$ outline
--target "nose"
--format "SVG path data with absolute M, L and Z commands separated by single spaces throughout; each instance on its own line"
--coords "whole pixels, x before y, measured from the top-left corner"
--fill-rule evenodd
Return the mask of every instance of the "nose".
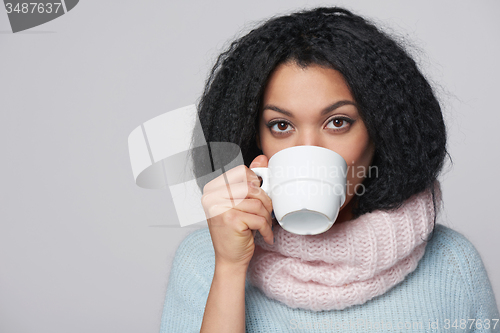
M 307 129 L 309 130 L 304 130 L 298 135 L 298 139 L 297 140 L 296 145 L 301 146 L 301 145 L 318 146 L 323 147 L 322 137 L 321 136 L 319 132 L 313 129 Z

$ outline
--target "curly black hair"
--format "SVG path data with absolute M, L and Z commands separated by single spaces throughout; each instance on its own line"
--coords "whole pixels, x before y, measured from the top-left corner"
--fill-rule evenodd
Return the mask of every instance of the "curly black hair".
M 315 64 L 337 70 L 343 75 L 359 108 L 359 112 L 366 126 L 375 149 L 372 165 L 377 167 L 378 174 L 364 179 L 365 194 L 358 196 L 352 213 L 356 216 L 379 209 L 385 210 L 399 207 L 407 198 L 432 186 L 442 168 L 446 154 L 446 132 L 441 108 L 430 85 L 418 68 L 416 63 L 400 44 L 365 19 L 345 9 L 334 7 L 312 9 L 270 19 L 244 36 L 232 42 L 228 49 L 219 56 L 210 74 L 198 106 L 198 114 L 206 142 L 231 142 L 240 146 L 245 166 L 249 165 L 254 158 L 262 153 L 257 146 L 258 121 L 264 89 L 271 74 L 278 65 L 288 62 L 293 62 L 302 67 Z

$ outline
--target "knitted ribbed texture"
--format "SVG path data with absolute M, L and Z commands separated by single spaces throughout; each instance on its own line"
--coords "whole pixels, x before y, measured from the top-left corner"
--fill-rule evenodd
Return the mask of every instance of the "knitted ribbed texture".
M 405 280 L 385 293 L 361 305 L 352 306 L 342 310 L 318 311 L 291 308 L 280 302 L 265 296 L 258 288 L 247 283 L 245 293 L 246 333 L 254 333 L 313 332 L 317 333 L 346 332 L 356 333 L 377 332 L 430 332 L 500 332 L 500 323 L 494 320 L 499 318 L 498 310 L 486 270 L 476 249 L 465 237 L 450 228 L 437 224 L 423 257 L 414 271 L 406 276 Z M 161 321 L 160 333 L 199 333 L 214 271 L 215 262 L 213 246 L 208 228 L 203 228 L 192 233 L 182 242 L 177 251 L 170 272 Z
M 406 275 L 415 270 L 425 251 L 426 244 L 434 223 L 434 205 L 431 191 L 427 190 L 408 199 L 399 209 L 391 211 L 377 211 L 363 215 L 353 220 L 343 223 L 335 224 L 325 233 L 312 236 L 297 235 L 286 231 L 279 226 L 275 226 L 275 243 L 271 245 L 265 243 L 260 235 L 255 237 L 256 249 L 248 270 L 249 281 L 260 289 L 269 297 L 284 303 L 290 307 L 316 311 L 337 309 L 343 309 L 350 306 L 363 303 L 386 292 L 404 279 Z
M 433 233 L 426 247 L 424 255 L 413 272 L 407 275 L 403 281 L 384 293 L 360 305 L 351 306 L 342 310 L 314 311 L 290 307 L 265 295 L 256 287 L 247 282 L 245 290 L 246 333 L 297 332 L 319 332 L 323 333 L 338 332 L 364 333 L 371 332 L 500 332 L 499 312 L 488 276 L 479 254 L 472 244 L 458 232 L 437 223 Z M 171 267 L 161 321 L 160 333 L 191 333 L 200 332 L 204 312 L 214 273 L 215 259 L 213 246 L 208 228 L 203 228 L 192 233 L 186 237 L 177 250 Z M 354 250 L 354 242 L 351 248 L 343 255 L 347 258 Z M 408 249 L 397 249 L 403 253 Z

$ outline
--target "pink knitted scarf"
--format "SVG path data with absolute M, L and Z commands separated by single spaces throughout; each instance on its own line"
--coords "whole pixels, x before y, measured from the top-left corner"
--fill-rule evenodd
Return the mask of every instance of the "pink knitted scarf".
M 258 232 L 255 238 L 256 248 L 248 270 L 249 282 L 260 289 L 269 297 L 277 300 L 293 308 L 301 308 L 315 311 L 341 309 L 358 304 L 362 304 L 376 296 L 383 294 L 400 282 L 416 268 L 425 251 L 426 241 L 433 228 L 435 211 L 430 189 L 411 197 L 398 209 L 390 211 L 375 211 L 346 222 L 333 225 L 331 229 L 321 235 L 307 236 L 297 235 L 284 230 L 278 225 L 274 226 L 275 241 L 274 245 L 267 244 Z M 436 202 L 440 202 L 439 184 L 436 182 L 435 190 Z

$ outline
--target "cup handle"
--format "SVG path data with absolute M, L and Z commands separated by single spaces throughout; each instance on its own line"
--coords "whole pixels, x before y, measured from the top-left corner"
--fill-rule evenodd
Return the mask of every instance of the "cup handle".
M 266 167 L 257 167 L 255 168 L 251 168 L 251 169 L 256 175 L 261 177 L 262 179 L 262 183 L 261 187 L 269 196 L 270 192 L 269 172 L 269 169 Z

